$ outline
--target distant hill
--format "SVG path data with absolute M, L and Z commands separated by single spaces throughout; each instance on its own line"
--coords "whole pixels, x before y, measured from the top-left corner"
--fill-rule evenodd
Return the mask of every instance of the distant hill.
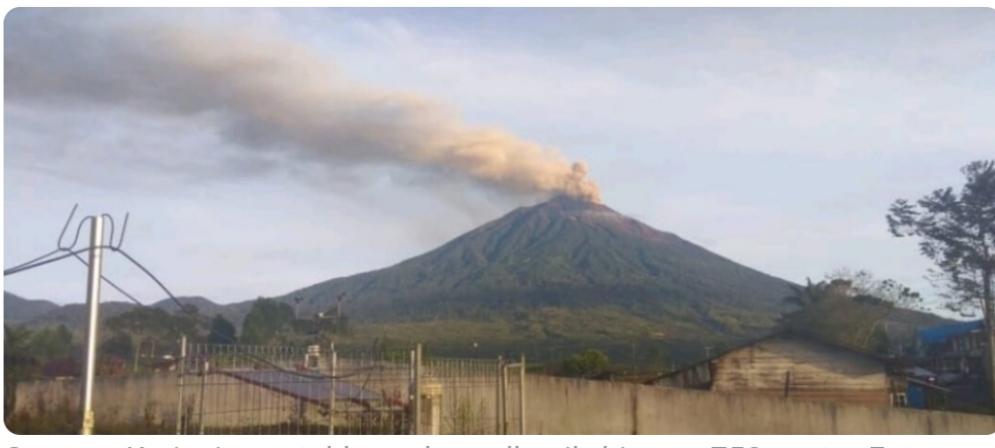
M 69 304 L 61 306 L 46 300 L 29 300 L 5 291 L 4 300 L 4 323 L 9 324 L 18 324 L 34 327 L 54 326 L 62 324 L 77 332 L 85 329 L 87 314 L 86 304 L 80 303 Z M 227 305 L 217 304 L 203 297 L 177 297 L 178 301 L 184 304 L 191 304 L 197 307 L 200 315 L 204 316 L 205 320 L 219 314 L 233 322 L 236 326 L 240 325 L 251 306 L 251 302 Z M 100 304 L 100 317 L 102 321 L 124 313 L 136 307 L 135 303 L 116 301 L 105 301 Z M 172 299 L 164 299 L 150 305 L 171 312 L 175 312 L 180 308 Z
M 49 301 L 43 300 L 29 300 L 5 291 L 4 294 L 4 321 L 7 323 L 22 323 L 30 321 L 46 313 L 59 308 L 59 305 Z

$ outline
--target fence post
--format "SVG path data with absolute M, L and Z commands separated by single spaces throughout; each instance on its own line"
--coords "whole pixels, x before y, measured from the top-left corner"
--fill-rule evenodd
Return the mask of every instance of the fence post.
M 330 391 L 328 411 L 329 413 L 329 435 L 335 435 L 334 425 L 335 427 L 334 414 L 334 410 L 336 398 L 336 393 L 335 388 L 336 384 L 336 373 L 337 355 L 334 343 L 331 344 L 330 363 Z
M 501 379 L 502 400 L 501 404 L 502 414 L 502 435 L 509 435 L 508 403 L 508 384 L 509 380 L 508 369 L 509 365 L 503 363 Z
M 416 399 L 414 389 L 415 391 L 415 365 L 416 351 L 412 349 L 409 354 L 409 386 L 408 407 L 407 424 L 409 425 L 408 430 L 408 434 L 413 435 L 417 434 L 414 428 L 414 403 Z
M 207 372 L 209 367 L 207 359 L 204 359 L 201 364 L 201 370 L 200 368 L 201 378 L 200 398 L 199 409 L 199 435 L 205 435 L 204 407 Z
M 413 424 L 413 434 L 418 435 L 421 431 L 421 399 L 422 353 L 422 343 L 416 344 L 414 362 L 414 387 L 412 404 Z
M 180 356 L 177 363 L 178 381 L 178 390 L 176 431 L 177 435 L 183 435 L 183 421 L 184 417 L 183 412 L 184 409 L 183 404 L 184 373 L 184 369 L 187 357 L 187 340 L 185 335 L 182 334 L 180 344 Z
M 525 436 L 526 432 L 526 391 L 525 393 L 526 385 L 526 362 L 525 355 L 522 353 L 520 361 L 520 386 L 519 384 L 520 391 L 520 395 L 519 399 L 520 403 L 520 434 Z
M 502 386 L 503 384 L 502 379 L 504 367 L 503 357 L 499 356 L 497 360 L 497 368 L 495 380 L 496 385 L 495 389 L 496 393 L 496 398 L 495 402 L 496 406 L 495 412 L 496 434 L 502 434 L 503 423 L 502 418 L 502 411 L 503 393 Z

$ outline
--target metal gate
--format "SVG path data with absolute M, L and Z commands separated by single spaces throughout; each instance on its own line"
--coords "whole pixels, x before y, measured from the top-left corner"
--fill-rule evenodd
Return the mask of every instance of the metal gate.
M 332 346 L 322 351 L 320 347 L 278 347 L 196 344 L 184 344 L 178 369 L 176 434 L 313 434 L 491 434 L 525 434 L 525 358 L 515 362 L 480 359 L 422 358 L 420 345 L 411 350 L 343 351 Z

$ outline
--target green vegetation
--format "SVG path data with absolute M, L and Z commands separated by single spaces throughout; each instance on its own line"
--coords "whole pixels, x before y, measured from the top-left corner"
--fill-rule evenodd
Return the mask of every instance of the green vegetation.
M 141 366 L 140 359 L 145 358 L 153 360 L 164 354 L 178 354 L 180 340 L 183 335 L 194 341 L 201 339 L 206 335 L 206 328 L 195 306 L 187 305 L 180 313 L 170 313 L 161 308 L 149 307 L 136 307 L 106 320 L 104 326 L 105 330 L 101 346 L 104 354 L 113 354 L 125 359 L 131 358 L 133 371 L 138 371 Z
M 208 343 L 215 344 L 233 344 L 237 343 L 236 327 L 228 320 L 218 313 L 212 320 L 210 324 L 210 329 L 208 337 Z
M 578 377 L 591 377 L 607 373 L 610 369 L 610 365 L 609 358 L 602 352 L 598 350 L 588 349 L 581 353 L 572 356 L 563 362 L 562 369 L 562 373 L 567 376 Z
M 822 339 L 859 350 L 886 355 L 892 351 L 892 343 L 885 329 L 889 318 L 896 312 L 898 305 L 913 306 L 918 299 L 918 294 L 891 280 L 877 281 L 866 271 L 858 271 L 855 275 L 843 270 L 827 276 L 827 280 L 814 284 L 810 279 L 804 287 L 795 287 L 793 293 L 784 299 L 786 303 L 793 305 L 797 309 L 782 316 L 781 323 L 785 328 L 818 336 Z
M 266 345 L 275 344 L 282 338 L 286 338 L 291 331 L 294 320 L 294 309 L 288 304 L 265 298 L 259 298 L 253 304 L 243 323 L 241 339 L 242 343 L 250 345 Z

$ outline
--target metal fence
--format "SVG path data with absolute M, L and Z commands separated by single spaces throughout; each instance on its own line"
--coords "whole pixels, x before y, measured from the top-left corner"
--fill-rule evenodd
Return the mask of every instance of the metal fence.
M 462 434 L 524 434 L 524 358 L 512 364 L 501 360 L 422 358 L 420 345 L 410 350 L 348 351 L 317 347 L 276 347 L 192 344 L 184 345 L 178 371 L 177 434 Z

